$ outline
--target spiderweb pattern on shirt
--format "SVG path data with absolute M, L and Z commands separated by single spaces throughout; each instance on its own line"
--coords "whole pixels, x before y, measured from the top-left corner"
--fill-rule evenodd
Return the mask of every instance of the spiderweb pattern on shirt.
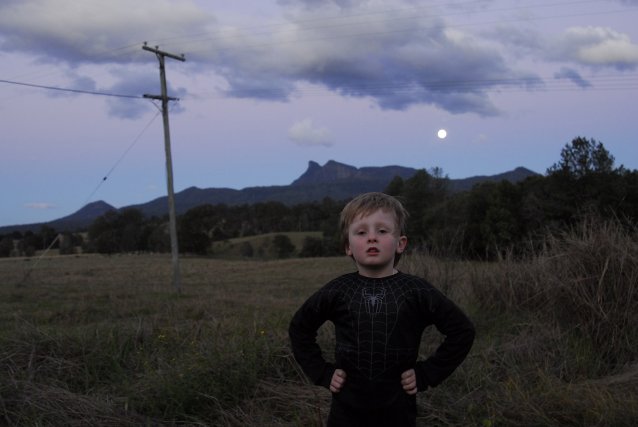
M 413 276 L 398 274 L 386 279 L 367 279 L 355 274 L 343 276 L 339 284 L 331 290 L 339 294 L 348 308 L 351 318 L 351 326 L 356 342 L 350 344 L 342 342 L 337 342 L 337 351 L 347 359 L 347 363 L 357 368 L 362 375 L 371 380 L 380 377 L 390 368 L 409 360 L 415 353 L 417 349 L 410 347 L 400 347 L 393 343 L 392 337 L 397 325 L 401 311 L 408 295 L 417 289 L 423 290 Z

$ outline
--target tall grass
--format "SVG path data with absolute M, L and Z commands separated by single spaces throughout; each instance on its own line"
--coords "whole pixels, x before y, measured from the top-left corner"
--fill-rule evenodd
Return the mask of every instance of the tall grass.
M 274 261 L 223 261 L 200 258 L 182 259 L 182 295 L 171 292 L 171 260 L 163 256 L 134 256 L 73 256 L 44 259 L 24 284 L 21 279 L 34 260 L 0 260 L 0 425 L 71 425 L 320 426 L 324 423 L 330 400 L 328 391 L 309 385 L 292 358 L 288 344 L 287 329 L 290 316 L 309 294 L 336 275 L 354 269 L 347 257 Z M 419 394 L 419 425 L 452 426 L 583 426 L 638 426 L 637 302 L 638 256 L 636 233 L 613 222 L 588 222 L 566 233 L 547 236 L 543 250 L 521 260 L 510 257 L 491 263 L 448 261 L 423 254 L 413 254 L 402 259 L 400 269 L 426 277 L 469 312 L 478 332 L 473 350 L 458 370 L 443 385 Z M 427 357 L 442 339 L 435 331 L 428 331 L 424 336 L 420 356 Z M 333 330 L 326 325 L 318 337 L 329 358 L 333 347 Z
M 523 313 L 558 329 L 569 338 L 576 338 L 596 356 L 595 364 L 598 371 L 587 374 L 607 374 L 624 365 L 638 359 L 638 304 L 638 234 L 634 228 L 629 230 L 618 221 L 603 221 L 590 217 L 567 232 L 547 236 L 543 250 L 531 256 L 522 262 L 509 258 L 502 261 L 488 273 L 482 271 L 473 284 L 474 294 L 481 309 L 500 313 Z
M 482 328 L 492 335 L 480 344 L 491 343 L 481 352 L 491 375 L 484 381 L 494 390 L 489 400 L 490 414 L 502 424 L 547 425 L 637 425 L 638 414 L 638 331 L 635 327 L 638 322 L 638 243 L 636 231 L 618 222 L 589 218 L 567 232 L 548 235 L 542 250 L 521 261 L 510 257 L 496 263 L 476 265 L 471 283 Z

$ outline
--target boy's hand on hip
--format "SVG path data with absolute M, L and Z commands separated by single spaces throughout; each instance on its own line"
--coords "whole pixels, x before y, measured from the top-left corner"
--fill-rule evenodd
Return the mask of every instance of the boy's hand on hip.
M 329 388 L 332 393 L 339 393 L 342 388 L 346 380 L 346 372 L 340 369 L 336 369 L 332 377 Z
M 416 394 L 418 390 L 417 389 L 416 375 L 414 369 L 410 369 L 402 373 L 401 378 L 401 383 L 404 390 L 407 394 L 412 395 Z

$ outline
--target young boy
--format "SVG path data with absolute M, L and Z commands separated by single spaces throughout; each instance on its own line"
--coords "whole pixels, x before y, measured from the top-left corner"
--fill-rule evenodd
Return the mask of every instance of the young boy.
M 416 393 L 437 385 L 450 375 L 468 354 L 474 339 L 474 326 L 460 309 L 425 280 L 398 271 L 395 267 L 407 244 L 405 233 L 407 213 L 398 200 L 382 193 L 367 193 L 357 197 L 347 204 L 341 213 L 340 223 L 343 246 L 347 255 L 353 258 L 358 271 L 341 276 L 329 282 L 308 299 L 292 318 L 289 331 L 294 356 L 306 375 L 316 384 L 328 388 L 332 393 L 332 401 L 327 426 L 389 426 L 416 426 Z M 325 361 L 316 340 L 318 328 L 326 321 L 334 322 L 336 343 L 334 365 Z M 422 331 L 432 323 L 446 337 L 437 349 L 426 361 L 417 361 Z

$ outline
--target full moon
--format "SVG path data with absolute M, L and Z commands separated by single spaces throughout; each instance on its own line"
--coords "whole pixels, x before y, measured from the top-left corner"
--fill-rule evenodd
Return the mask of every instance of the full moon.
M 447 135 L 447 131 L 444 129 L 440 129 L 439 131 L 438 129 L 437 135 L 439 139 L 445 139 Z

